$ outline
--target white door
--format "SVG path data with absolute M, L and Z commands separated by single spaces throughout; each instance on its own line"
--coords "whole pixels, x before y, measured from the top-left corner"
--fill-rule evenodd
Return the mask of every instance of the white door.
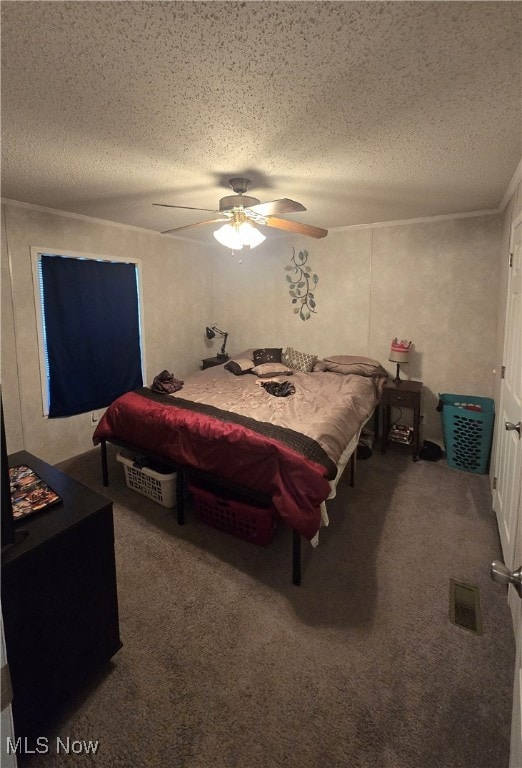
M 522 215 L 514 223 L 511 242 L 512 261 L 509 270 L 503 364 L 505 371 L 501 387 L 499 412 L 497 416 L 495 473 L 497 484 L 494 501 L 505 564 L 510 571 L 515 571 L 522 566 L 522 516 L 521 483 L 522 451 L 521 427 L 522 413 Z M 516 647 L 511 738 L 510 768 L 522 768 L 522 599 L 511 584 L 508 595 L 515 633 Z
M 497 484 L 494 505 L 497 517 L 505 564 L 510 568 L 519 567 L 513 561 L 517 522 L 518 496 L 520 492 L 521 464 L 521 439 L 516 429 L 506 430 L 506 423 L 516 424 L 520 421 L 522 412 L 522 262 L 522 218 L 515 222 L 511 242 L 512 264 L 509 270 L 508 283 L 508 292 L 503 362 L 505 369 L 504 377 L 502 381 L 499 412 L 497 416 L 497 433 L 495 473 Z

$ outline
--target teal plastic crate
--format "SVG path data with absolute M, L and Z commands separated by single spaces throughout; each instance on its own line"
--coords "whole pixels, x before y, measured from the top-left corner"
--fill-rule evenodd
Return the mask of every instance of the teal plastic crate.
M 439 395 L 439 405 L 441 409 L 443 433 L 448 466 L 459 470 L 481 474 L 486 474 L 491 447 L 494 419 L 494 401 L 490 398 L 445 393 Z

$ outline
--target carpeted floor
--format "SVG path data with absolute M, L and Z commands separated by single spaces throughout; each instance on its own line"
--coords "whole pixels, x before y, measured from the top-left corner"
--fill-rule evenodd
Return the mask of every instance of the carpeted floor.
M 444 463 L 412 462 L 403 446 L 391 446 L 385 457 L 378 453 L 358 463 L 355 489 L 340 481 L 337 498 L 329 504 L 330 522 L 316 551 L 304 543 L 302 587 L 291 585 L 291 534 L 281 527 L 268 547 L 258 547 L 205 526 L 189 512 L 186 526 L 178 527 L 173 513 L 126 488 L 122 466 L 111 457 L 111 486 L 101 487 L 98 452 L 94 451 L 60 464 L 60 469 L 113 499 L 122 649 L 56 727 L 53 735 L 100 742 L 96 755 L 35 755 L 20 762 L 31 768 L 75 765 L 120 768 L 508 768 L 514 646 L 505 590 L 489 580 L 490 561 L 502 557 L 486 477 L 450 470 Z M 484 633 L 480 637 L 449 622 L 449 590 L 451 577 L 480 588 Z

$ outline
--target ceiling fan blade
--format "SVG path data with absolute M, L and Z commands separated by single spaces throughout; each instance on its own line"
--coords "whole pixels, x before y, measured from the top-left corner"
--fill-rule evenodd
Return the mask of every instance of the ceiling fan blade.
M 152 205 L 154 206 L 172 208 L 177 208 L 190 210 L 205 211 L 219 213 L 219 211 L 215 209 L 210 209 L 193 207 L 187 206 L 177 205 L 163 204 L 153 203 Z
M 268 216 L 274 214 L 282 214 L 308 210 L 300 203 L 286 198 L 276 200 L 257 204 L 250 206 L 245 210 L 253 212 L 262 216 Z
M 264 223 L 266 226 L 273 227 L 283 230 L 316 238 L 323 238 L 328 234 L 328 230 L 303 223 L 269 216 Z
M 174 232 L 178 232 L 185 229 L 217 223 L 225 223 L 229 221 L 229 218 L 221 218 L 217 219 L 213 219 L 186 225 L 167 230 L 160 233 L 162 234 L 166 234 Z

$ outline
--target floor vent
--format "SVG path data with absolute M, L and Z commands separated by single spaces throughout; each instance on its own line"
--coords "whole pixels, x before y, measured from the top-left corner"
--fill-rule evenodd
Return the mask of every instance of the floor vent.
M 450 620 L 454 624 L 478 635 L 482 635 L 482 619 L 480 605 L 479 589 L 451 579 L 450 582 Z

